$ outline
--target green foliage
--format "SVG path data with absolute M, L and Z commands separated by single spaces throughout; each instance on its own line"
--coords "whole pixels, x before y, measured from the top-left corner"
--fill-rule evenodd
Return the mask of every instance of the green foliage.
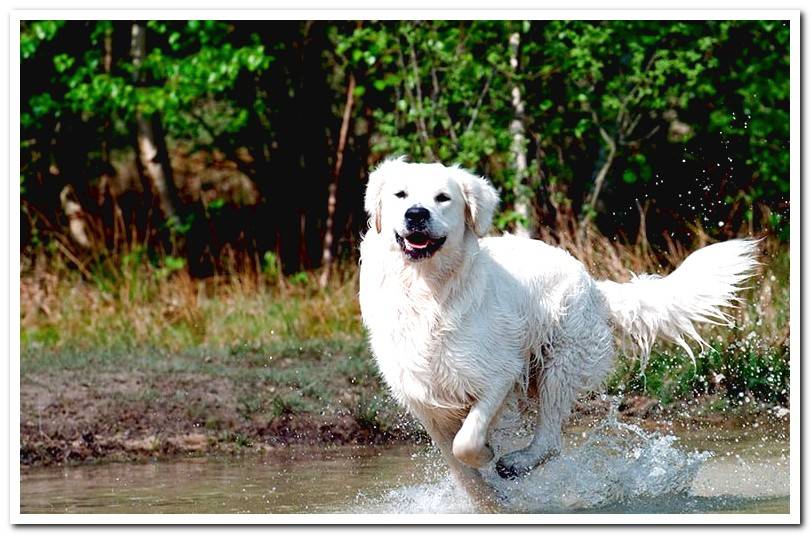
M 553 190 L 590 192 L 597 169 L 610 158 L 617 159 L 607 178 L 608 185 L 625 183 L 643 192 L 659 169 L 667 144 L 679 144 L 692 151 L 691 139 L 708 146 L 707 167 L 721 157 L 737 163 L 736 175 L 754 174 L 751 183 L 742 178 L 735 181 L 746 185 L 736 195 L 749 204 L 783 199 L 788 189 L 788 23 L 769 21 L 660 22 L 652 21 L 540 21 L 520 23 L 500 21 L 407 21 L 396 23 L 363 23 L 347 35 L 335 27 L 331 37 L 344 64 L 362 76 L 367 86 L 358 96 L 373 103 L 377 135 L 373 151 L 406 154 L 418 160 L 454 161 L 488 175 L 501 189 L 503 214 L 496 220 L 500 228 L 512 226 L 516 220 L 510 209 L 516 187 L 510 144 L 509 123 L 516 118 L 510 95 L 515 87 L 527 104 L 523 118 L 529 139 L 528 154 L 531 175 L 527 185 L 536 198 L 560 204 Z M 508 40 L 513 31 L 520 35 L 519 68 L 513 69 L 509 63 Z M 616 147 L 616 155 L 609 156 L 608 138 Z M 725 135 L 723 142 L 715 136 L 719 130 Z
M 32 57 L 43 42 L 50 41 L 64 24 L 64 21 L 26 21 L 21 23 L 20 42 L 21 59 L 25 60 Z
M 278 256 L 273 251 L 266 251 L 263 257 L 262 271 L 268 281 L 277 281 L 282 274 L 282 267 Z
M 168 255 L 163 258 L 163 265 L 155 271 L 158 279 L 164 279 L 168 277 L 173 273 L 182 270 L 186 264 L 184 259 Z
M 245 128 L 250 110 L 234 96 L 240 78 L 269 68 L 274 59 L 256 34 L 251 34 L 246 42 L 234 43 L 235 26 L 229 23 L 214 21 L 150 21 L 147 25 L 147 54 L 137 68 L 130 53 L 115 55 L 110 72 L 103 70 L 103 41 L 115 31 L 120 34 L 130 29 L 105 21 L 85 22 L 84 42 L 72 42 L 61 44 L 66 50 L 54 55 L 51 61 L 50 91 L 24 96 L 21 122 L 24 130 L 42 128 L 44 119 L 69 113 L 81 116 L 84 121 L 102 122 L 111 118 L 120 135 L 126 135 L 136 111 L 148 114 L 160 112 L 170 137 L 196 140 L 207 137 L 210 144 Z M 65 21 L 45 21 L 29 24 L 22 23 L 21 46 L 23 60 L 38 61 L 36 55 L 41 41 L 57 40 Z M 133 76 L 139 71 L 138 81 Z
M 373 113 L 378 132 L 372 151 L 387 154 L 407 154 L 415 160 L 453 162 L 485 172 L 498 184 L 511 180 L 505 160 L 509 149 L 510 69 L 505 49 L 512 24 L 493 21 L 475 21 L 467 23 L 444 21 L 420 22 L 405 21 L 400 23 L 372 23 L 355 29 L 349 37 L 335 31 L 332 36 L 338 53 L 345 55 L 350 66 L 372 84 L 363 98 L 378 103 Z M 490 158 L 499 163 L 490 166 Z
M 302 286 L 308 283 L 309 277 L 307 273 L 302 271 L 295 273 L 289 277 L 288 281 L 293 285 Z
M 172 216 L 167 220 L 166 225 L 173 235 L 183 235 L 188 233 L 192 226 L 194 221 L 194 214 L 190 214 L 185 217 Z
M 757 402 L 785 403 L 788 398 L 790 372 L 784 348 L 774 347 L 754 334 L 724 345 L 715 344 L 713 348 L 705 351 L 694 362 L 685 354 L 679 351 L 653 354 L 645 370 L 640 371 L 638 361 L 623 361 L 609 383 L 609 389 L 615 392 L 639 393 L 658 399 L 664 404 L 708 394 L 725 396 L 734 405 Z
M 510 228 L 520 220 L 512 210 L 516 190 L 532 200 L 550 225 L 557 210 L 570 209 L 587 216 L 627 214 L 628 199 L 656 196 L 683 221 L 696 218 L 689 201 L 677 202 L 678 194 L 701 188 L 702 173 L 717 168 L 712 193 L 744 204 L 743 211 L 757 225 L 756 205 L 767 205 L 769 224 L 785 234 L 787 226 L 789 146 L 789 29 L 787 21 L 485 21 L 240 22 L 236 21 L 146 21 L 146 54 L 138 63 L 129 48 L 133 23 L 125 21 L 25 21 L 21 23 L 22 94 L 21 126 L 24 198 L 36 199 L 29 182 L 66 158 L 57 149 L 63 132 L 82 132 L 74 141 L 88 158 L 111 148 L 131 148 L 135 113 L 158 114 L 168 137 L 195 150 L 221 151 L 234 162 L 247 151 L 243 168 L 264 197 L 294 169 L 316 170 L 335 152 L 348 74 L 357 79 L 349 153 L 358 169 L 389 154 L 405 154 L 416 160 L 454 162 L 487 175 L 502 192 L 499 228 Z M 528 177 L 516 177 L 510 125 L 517 120 L 524 124 Z M 332 114 L 299 135 L 300 116 L 323 100 Z M 598 206 L 584 202 L 594 189 L 596 176 L 603 166 L 607 171 Z M 225 200 L 216 199 L 203 205 L 206 218 L 221 216 Z M 193 222 L 185 220 L 168 224 L 179 237 L 185 236 Z M 518 35 L 517 65 L 511 65 L 510 38 Z M 328 147 L 314 149 L 313 133 L 325 134 Z M 636 219 L 635 207 L 618 224 L 621 228 Z M 525 104 L 523 114 L 516 115 L 514 94 Z M 307 214 L 320 223 L 322 214 Z
M 378 393 L 371 396 L 362 395 L 358 400 L 352 412 L 353 417 L 362 428 L 383 433 L 390 431 L 392 427 L 392 422 L 391 413 L 397 410 L 390 399 Z
M 789 120 L 787 103 L 789 99 L 789 40 L 788 21 L 758 21 L 751 24 L 748 35 L 740 25 L 731 27 L 729 39 L 737 43 L 741 49 L 727 66 L 716 76 L 718 87 L 735 88 L 731 91 L 718 92 L 719 107 L 710 114 L 710 129 L 721 131 L 726 138 L 743 140 L 746 150 L 736 155 L 754 170 L 756 179 L 749 190 L 739 192 L 749 203 L 777 191 L 781 194 L 788 194 L 789 183 L 787 179 L 789 160 Z
M 280 417 L 288 414 L 292 414 L 298 412 L 303 409 L 303 404 L 299 395 L 292 393 L 287 393 L 287 394 L 274 397 L 271 402 L 271 409 L 270 414 L 272 418 Z

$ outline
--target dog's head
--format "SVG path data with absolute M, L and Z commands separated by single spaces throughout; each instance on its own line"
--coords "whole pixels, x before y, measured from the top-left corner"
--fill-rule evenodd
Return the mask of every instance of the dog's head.
M 385 161 L 370 175 L 365 198 L 365 208 L 370 217 L 370 228 L 379 234 L 396 242 L 408 260 L 417 261 L 431 257 L 447 246 L 459 246 L 466 232 L 471 232 L 480 237 L 484 236 L 489 230 L 494 212 L 498 204 L 498 195 L 489 182 L 458 167 L 446 167 L 441 164 L 425 164 L 409 163 L 403 158 Z

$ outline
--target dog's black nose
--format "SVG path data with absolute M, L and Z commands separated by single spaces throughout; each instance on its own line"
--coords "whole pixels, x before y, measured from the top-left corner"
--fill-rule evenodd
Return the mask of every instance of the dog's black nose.
M 406 210 L 405 214 L 405 218 L 406 222 L 410 225 L 417 225 L 424 222 L 429 219 L 430 215 L 429 210 L 421 206 L 415 205 Z

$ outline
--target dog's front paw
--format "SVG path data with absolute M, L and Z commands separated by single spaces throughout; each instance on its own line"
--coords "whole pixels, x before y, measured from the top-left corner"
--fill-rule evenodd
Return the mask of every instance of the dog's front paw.
M 459 433 L 455 438 L 453 442 L 453 454 L 456 459 L 469 466 L 476 468 L 481 468 L 493 459 L 494 455 L 492 448 L 487 443 L 481 443 L 463 436 Z
M 506 479 L 517 479 L 525 476 L 538 466 L 558 454 L 557 449 L 550 448 L 539 454 L 528 447 L 527 449 L 515 451 L 500 458 L 496 464 L 496 471 L 501 478 Z
M 496 464 L 496 471 L 501 478 L 514 480 L 526 475 L 537 465 L 520 458 L 516 454 L 522 452 L 514 452 L 501 458 L 500 458 Z

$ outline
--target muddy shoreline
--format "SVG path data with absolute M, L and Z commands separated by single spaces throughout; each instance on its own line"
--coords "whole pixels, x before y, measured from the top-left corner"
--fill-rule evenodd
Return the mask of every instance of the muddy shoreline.
M 392 407 L 381 405 L 379 420 L 361 401 L 372 397 L 380 388 L 375 382 L 353 387 L 336 374 L 331 384 L 340 394 L 330 390 L 318 391 L 311 400 L 299 392 L 307 391 L 308 374 L 293 370 L 291 383 L 270 380 L 255 370 L 238 368 L 220 374 L 196 370 L 163 372 L 148 369 L 125 371 L 103 371 L 85 372 L 62 370 L 22 374 L 20 394 L 20 462 L 23 467 L 110 461 L 128 461 L 214 453 L 240 453 L 282 447 L 288 444 L 378 444 L 419 439 L 418 428 L 401 423 L 386 426 L 380 424 Z M 322 397 L 332 403 L 319 402 Z
M 347 390 L 342 399 L 305 409 L 278 402 L 274 394 L 278 387 L 230 380 L 201 373 L 152 374 L 135 372 L 113 372 L 85 374 L 63 372 L 55 374 L 27 374 L 21 380 L 20 461 L 24 470 L 28 467 L 113 461 L 134 461 L 214 454 L 240 454 L 265 451 L 297 444 L 354 445 L 374 445 L 427 441 L 422 430 L 385 396 L 377 383 L 370 383 L 364 389 Z M 716 399 L 707 398 L 667 407 L 650 398 L 635 395 L 623 401 L 619 407 L 620 420 L 635 422 L 648 429 L 671 430 L 680 426 L 737 427 L 764 422 L 774 424 L 788 421 L 787 411 L 765 406 L 748 407 L 736 412 L 714 412 L 711 408 Z M 569 425 L 585 425 L 603 417 L 609 412 L 610 402 L 597 395 L 578 403 Z M 373 414 L 365 401 L 372 398 L 382 400 L 375 404 Z

